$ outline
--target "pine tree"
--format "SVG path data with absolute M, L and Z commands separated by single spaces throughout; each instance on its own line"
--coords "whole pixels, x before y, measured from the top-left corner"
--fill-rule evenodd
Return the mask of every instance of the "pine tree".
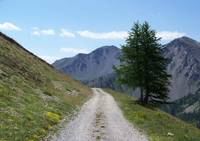
M 156 31 L 152 30 L 147 22 L 140 24 L 137 21 L 134 25 L 129 34 L 129 36 L 126 41 L 126 44 L 122 46 L 122 55 L 120 58 L 121 65 L 115 69 L 118 75 L 119 82 L 133 88 L 133 89 L 140 88 L 140 100 L 143 104 L 147 104 L 150 100 L 153 102 L 162 102 L 168 100 L 168 91 L 169 79 L 170 75 L 167 74 L 166 69 L 166 59 L 162 57 L 161 46 L 159 42 L 160 38 L 156 38 Z

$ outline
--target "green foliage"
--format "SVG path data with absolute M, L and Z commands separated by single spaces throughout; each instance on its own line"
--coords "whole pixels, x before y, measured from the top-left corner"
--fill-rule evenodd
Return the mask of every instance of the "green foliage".
M 134 97 L 126 95 L 126 94 L 119 93 L 112 90 L 106 89 L 106 91 L 110 93 L 115 99 L 118 103 L 123 112 L 124 116 L 132 123 L 137 127 L 143 130 L 143 132 L 147 134 L 150 140 L 151 141 L 199 141 L 200 137 L 200 130 L 196 128 L 192 125 L 184 122 L 166 113 L 159 110 L 159 109 L 147 106 L 142 106 L 136 101 Z
M 125 84 L 134 89 L 136 88 L 140 88 L 141 97 L 140 99 L 142 103 L 148 103 L 149 99 L 153 102 L 162 102 L 167 100 L 168 94 L 169 76 L 166 71 L 166 59 L 162 57 L 161 50 L 161 46 L 159 43 L 160 39 L 156 37 L 156 32 L 150 28 L 149 24 L 146 22 L 143 24 L 135 23 L 133 28 L 132 28 L 128 38 L 125 45 L 122 46 L 122 55 L 120 58 L 121 64 L 119 68 L 115 68 L 119 78 L 119 81 L 123 84 Z

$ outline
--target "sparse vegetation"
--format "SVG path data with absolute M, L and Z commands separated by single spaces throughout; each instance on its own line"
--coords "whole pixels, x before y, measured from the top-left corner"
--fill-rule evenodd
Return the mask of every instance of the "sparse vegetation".
M 77 106 L 81 106 L 85 102 L 91 91 L 89 88 L 70 78 L 58 72 L 49 65 L 35 56 L 34 56 L 21 47 L 14 41 L 10 39 L 1 33 L 0 34 L 0 141 L 37 141 L 45 137 L 50 131 L 55 133 L 57 124 L 64 118 L 69 115 L 75 110 Z M 68 95 L 69 91 L 76 91 L 78 94 L 75 96 Z M 61 89 L 57 87 L 54 83 L 55 81 L 59 86 L 65 89 Z
M 200 130 L 198 129 L 194 126 L 186 123 L 168 114 L 163 112 L 156 108 L 149 107 L 145 107 L 138 104 L 135 98 L 131 96 L 129 96 L 125 94 L 119 93 L 115 91 L 109 89 L 105 89 L 105 91 L 106 91 L 113 95 L 113 96 L 118 103 L 122 110 L 124 114 L 124 115 L 128 120 L 139 128 L 143 130 L 149 136 L 150 140 L 151 141 L 199 141 L 200 137 Z

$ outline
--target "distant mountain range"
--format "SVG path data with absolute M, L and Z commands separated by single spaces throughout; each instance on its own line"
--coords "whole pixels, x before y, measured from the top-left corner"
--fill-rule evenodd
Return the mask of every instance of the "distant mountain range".
M 181 114 L 185 116 L 178 116 L 181 117 L 185 117 L 182 119 L 187 119 L 185 114 L 183 114 L 187 107 L 191 106 L 199 102 L 200 100 L 199 94 L 196 94 L 200 87 L 200 43 L 188 37 L 183 37 L 175 39 L 167 44 L 163 45 L 163 56 L 168 59 L 168 64 L 167 69 L 168 73 L 172 75 L 170 90 L 170 100 L 176 102 L 171 106 L 169 106 L 167 111 L 175 115 L 180 115 L 180 110 L 176 111 L 173 111 L 174 107 L 177 109 L 182 109 Z M 117 76 L 112 69 L 114 65 L 118 66 L 120 63 L 118 59 L 121 53 L 121 49 L 114 46 L 104 46 L 95 50 L 88 54 L 79 54 L 74 57 L 70 58 L 66 58 L 56 61 L 53 65 L 54 67 L 63 72 L 70 75 L 76 79 L 81 81 L 86 84 L 93 87 L 107 87 L 119 90 L 124 89 L 120 85 L 116 83 Z M 195 111 L 190 108 L 190 115 L 197 114 L 200 118 L 200 112 Z M 186 105 L 180 104 L 184 100 Z M 187 101 L 189 98 L 194 100 L 189 100 L 190 102 Z M 185 108 L 181 107 L 185 106 Z
M 163 46 L 163 53 L 164 57 L 168 59 L 168 65 L 167 70 L 172 76 L 170 91 L 170 100 L 176 100 L 188 95 L 189 94 L 194 94 L 200 86 L 200 43 L 194 40 L 187 37 L 183 37 L 174 40 L 167 44 Z M 115 80 L 116 80 L 116 76 L 113 70 L 113 65 L 119 66 L 119 57 L 121 53 L 120 49 L 114 46 L 104 46 L 99 48 L 88 54 L 79 54 L 74 57 L 70 58 L 65 58 L 57 61 L 52 65 L 57 69 L 62 71 L 65 73 L 70 75 L 76 79 L 84 82 L 91 86 L 98 87 L 106 87 L 117 88 Z

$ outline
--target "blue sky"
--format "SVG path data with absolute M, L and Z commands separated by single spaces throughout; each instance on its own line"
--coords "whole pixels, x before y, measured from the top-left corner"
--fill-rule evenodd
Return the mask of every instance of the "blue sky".
M 175 38 L 183 36 L 188 36 L 199 41 L 200 37 L 200 17 L 199 13 L 200 7 L 200 0 L 117 0 L 0 0 L 0 31 L 10 36 L 16 40 L 26 48 L 47 61 L 51 63 L 60 58 L 73 56 L 79 52 L 87 53 L 101 46 L 108 45 L 115 45 L 119 47 L 123 44 L 128 34 L 127 33 L 130 29 L 135 21 L 139 20 L 140 22 L 147 21 L 151 24 L 152 28 L 156 30 L 159 37 L 163 37 L 163 42 L 167 42 Z

